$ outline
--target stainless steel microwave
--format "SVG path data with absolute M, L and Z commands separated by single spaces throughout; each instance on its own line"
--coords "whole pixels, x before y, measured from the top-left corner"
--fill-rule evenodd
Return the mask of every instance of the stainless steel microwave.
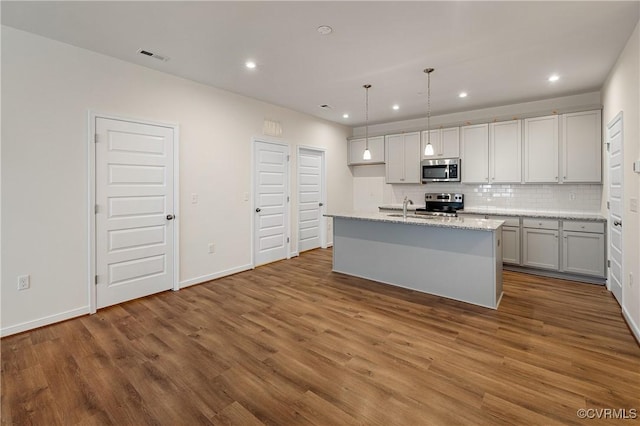
M 437 182 L 460 182 L 461 178 L 460 173 L 460 164 L 461 160 L 458 158 L 446 158 L 444 159 L 433 159 L 423 160 L 421 163 L 421 176 L 422 183 Z

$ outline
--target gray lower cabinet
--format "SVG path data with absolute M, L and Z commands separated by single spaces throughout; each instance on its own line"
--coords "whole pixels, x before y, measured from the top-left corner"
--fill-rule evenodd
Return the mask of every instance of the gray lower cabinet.
M 502 231 L 503 253 L 503 263 L 506 264 L 520 265 L 520 228 L 511 226 L 503 226 Z
M 504 222 L 502 229 L 503 259 L 503 264 L 516 265 L 520 265 L 521 263 L 520 237 L 521 233 L 520 226 L 520 217 L 506 216 L 484 215 L 485 219 L 503 220 Z
M 564 221 L 562 234 L 563 238 L 562 245 L 563 249 L 562 264 L 562 271 L 567 272 L 600 277 L 605 277 L 605 248 L 604 223 L 595 223 L 571 221 Z
M 558 239 L 559 235 L 559 224 L 557 220 L 537 219 L 524 218 L 523 223 L 522 235 L 523 237 L 523 266 L 553 270 L 559 270 L 559 243 Z

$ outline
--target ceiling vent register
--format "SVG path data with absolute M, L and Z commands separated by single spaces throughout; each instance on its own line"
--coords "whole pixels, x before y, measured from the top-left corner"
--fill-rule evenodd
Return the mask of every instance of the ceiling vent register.
M 139 49 L 137 53 L 165 62 L 169 60 L 169 57 L 154 53 L 147 50 L 141 49 Z

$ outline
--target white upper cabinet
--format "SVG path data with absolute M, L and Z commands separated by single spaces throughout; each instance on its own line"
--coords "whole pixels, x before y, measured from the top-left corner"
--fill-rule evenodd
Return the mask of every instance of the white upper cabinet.
M 527 183 L 557 183 L 559 174 L 558 147 L 558 115 L 530 118 L 524 120 L 524 169 L 525 175 L 523 180 Z
M 460 128 L 461 136 L 461 154 L 462 168 L 461 181 L 464 183 L 489 183 L 489 128 L 488 124 L 480 124 L 478 125 L 464 126 Z
M 601 110 L 591 111 L 563 114 L 561 124 L 562 170 L 561 181 L 565 183 L 601 183 L 602 146 L 601 139 Z
M 431 143 L 434 148 L 434 155 L 428 156 L 424 155 L 424 150 L 428 140 L 426 130 L 421 133 L 422 140 L 421 147 L 421 153 L 422 159 L 443 158 L 458 158 L 460 154 L 459 145 L 459 127 L 451 127 L 453 128 L 435 129 L 430 131 L 431 137 Z
M 489 124 L 489 151 L 490 183 L 520 183 L 522 179 L 522 124 L 521 120 L 513 120 L 515 121 L 497 122 Z
M 385 144 L 386 154 L 386 183 L 421 183 L 420 162 L 421 156 L 420 151 L 421 145 L 419 132 L 391 135 L 386 136 Z
M 369 137 L 369 149 L 371 153 L 371 160 L 363 160 L 363 154 L 366 146 L 366 142 L 365 138 L 361 138 L 348 140 L 348 165 L 380 164 L 385 162 L 385 157 L 384 136 L 378 136 L 374 137 Z

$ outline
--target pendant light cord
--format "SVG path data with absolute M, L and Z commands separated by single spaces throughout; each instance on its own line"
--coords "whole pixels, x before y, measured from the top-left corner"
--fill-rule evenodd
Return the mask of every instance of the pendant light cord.
M 430 137 L 431 136 L 430 131 L 430 126 L 431 106 L 430 99 L 431 95 L 430 86 L 430 76 L 431 72 L 427 71 L 428 79 L 428 89 L 427 93 L 428 101 L 427 99 L 428 104 L 427 117 L 427 126 L 428 140 L 428 144 L 431 144 Z
M 365 141 L 366 147 L 365 145 L 365 150 L 368 150 L 368 118 L 369 100 L 368 91 L 371 86 L 370 84 L 367 84 L 363 86 L 366 89 L 365 102 L 366 107 L 365 112 Z
M 431 74 L 434 70 L 434 68 L 427 68 L 423 70 L 425 71 L 423 72 L 427 73 L 428 78 L 427 97 L 427 135 L 428 145 L 432 144 L 431 143 L 430 136 L 431 136 L 430 131 L 430 127 L 431 105 L 431 99 L 430 78 Z

